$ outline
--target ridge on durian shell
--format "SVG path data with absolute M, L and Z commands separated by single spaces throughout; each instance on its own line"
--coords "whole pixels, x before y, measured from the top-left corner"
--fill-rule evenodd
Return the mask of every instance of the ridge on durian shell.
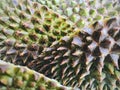
M 60 83 L 53 79 L 51 79 L 45 76 L 44 75 L 29 69 L 26 67 L 15 65 L 14 65 L 10 63 L 5 62 L 0 60 L 0 90 L 77 90 L 71 87 L 67 87 L 60 84 Z
M 35 1 L 47 6 L 56 12 L 62 14 L 60 15 L 64 16 L 73 23 L 73 25 L 77 26 L 78 27 L 83 27 L 92 23 L 93 23 L 98 20 L 104 19 L 109 17 L 118 16 L 120 13 L 120 4 L 119 0 L 32 0 L 30 1 Z
M 120 19 L 119 17 L 115 17 L 113 18 L 109 18 L 103 21 L 98 21 L 88 27 L 83 28 L 81 31 L 77 31 L 72 35 L 63 37 L 60 41 L 56 41 L 49 47 L 44 49 L 42 53 L 39 55 L 38 59 L 34 60 L 33 62 L 29 64 L 29 67 L 37 71 L 38 72 L 42 73 L 51 78 L 53 78 L 57 80 L 63 84 L 69 86 L 78 87 L 82 90 L 119 90 L 120 88 Z
M 70 22 L 66 20 L 66 18 L 58 14 L 46 6 L 40 4 L 36 2 L 33 2 L 29 0 L 4 0 L 4 2 L 1 2 L 0 11 L 0 37 L 0 58 L 3 60 L 11 62 L 15 64 L 24 65 L 26 65 L 34 59 L 38 58 L 37 57 L 41 52 L 44 48 L 51 45 L 53 41 L 59 40 L 62 37 L 71 34 L 73 31 L 74 33 L 75 28 L 76 27 L 72 26 Z

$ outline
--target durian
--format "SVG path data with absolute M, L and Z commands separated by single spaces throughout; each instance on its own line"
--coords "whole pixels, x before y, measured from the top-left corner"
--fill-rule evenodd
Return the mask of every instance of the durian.
M 50 46 L 52 42 L 58 40 L 63 36 L 65 36 L 73 32 L 75 28 L 75 27 L 70 24 L 66 19 L 48 8 L 49 7 L 40 4 L 36 2 L 33 2 L 29 0 L 4 0 L 4 2 L 1 2 L 0 11 L 0 58 L 3 60 L 11 62 L 17 64 L 22 65 L 26 65 L 32 60 L 36 58 L 46 46 Z
M 89 24 L 93 23 L 98 20 L 104 19 L 108 17 L 118 16 L 120 13 L 120 5 L 119 0 L 32 0 L 30 1 L 35 1 L 47 6 L 52 9 L 58 13 L 59 13 L 67 18 L 72 22 L 74 23 L 72 24 L 78 27 L 83 27 Z
M 0 59 L 14 63 L 14 64 L 25 65 L 32 69 L 33 69 L 49 77 L 50 78 L 58 80 L 61 84 L 66 85 L 72 87 L 78 87 L 82 90 L 119 90 L 120 88 L 120 43 L 120 20 L 119 15 L 120 9 L 119 5 L 120 5 L 118 0 L 90 0 L 86 0 L 81 3 L 78 3 L 79 0 L 72 0 L 68 1 L 64 0 L 63 1 L 55 0 L 43 0 L 45 1 L 40 0 L 40 4 L 36 2 L 32 2 L 33 0 L 5 0 L 0 3 Z M 0 65 L 1 70 L 0 75 L 0 88 L 4 90 L 7 89 L 14 90 L 18 89 L 27 90 L 38 90 L 39 85 L 38 81 L 32 79 L 34 78 L 31 77 L 37 73 L 26 68 L 24 72 L 24 67 L 17 67 L 13 65 L 5 63 L 4 67 L 2 60 Z M 49 82 L 45 81 L 45 84 L 43 81 L 42 84 L 43 90 L 59 90 L 58 88 L 60 84 L 57 87 L 53 85 L 53 87 L 49 86 Z M 6 66 L 9 67 L 6 71 Z M 27 78 L 24 83 L 23 80 Z M 48 4 L 52 2 L 54 4 Z M 68 89 L 62 89 L 65 90 L 70 90 Z M 31 75 L 32 71 L 32 76 Z
M 14 65 L 0 60 L 0 90 L 76 90 L 74 89 L 73 88 L 64 86 L 57 82 L 56 80 L 47 78 L 47 77 L 42 74 L 41 74 L 29 69 L 26 67 Z
M 39 72 L 44 74 L 49 77 L 57 80 L 63 84 L 69 86 L 78 87 L 82 90 L 119 90 L 120 88 L 120 18 L 118 17 L 113 17 L 115 18 L 110 18 L 102 21 L 98 21 L 91 25 L 82 29 L 81 31 L 77 31 L 72 35 L 63 37 L 60 41 L 56 41 L 49 47 L 44 49 L 44 50 L 39 56 L 36 60 L 29 64 L 30 68 L 31 68 Z

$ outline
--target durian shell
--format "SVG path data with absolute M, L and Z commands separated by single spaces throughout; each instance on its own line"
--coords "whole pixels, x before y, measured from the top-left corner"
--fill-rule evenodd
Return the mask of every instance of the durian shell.
M 14 65 L 10 63 L 5 62 L 0 60 L 0 90 L 75 90 L 75 89 L 71 87 L 67 87 L 60 84 L 60 83 L 53 79 L 51 79 L 47 77 L 42 74 L 41 74 L 29 69 L 26 67 L 15 65 Z
M 88 27 L 83 28 L 81 31 L 77 31 L 72 35 L 63 37 L 61 40 L 55 42 L 49 47 L 44 49 L 44 51 L 40 54 L 38 59 L 29 64 L 30 68 L 31 68 L 39 72 L 44 74 L 49 77 L 57 80 L 63 84 L 69 86 L 78 87 L 82 90 L 115 90 L 115 89 L 119 90 L 120 88 L 120 76 L 119 78 L 120 72 L 120 36 L 120 18 L 118 17 L 113 17 L 115 18 L 110 18 L 103 21 L 98 21 Z
M 70 34 L 74 32 L 75 28 L 74 26 L 73 26 L 64 17 L 56 13 L 52 10 L 47 7 L 36 2 L 33 2 L 29 0 L 3 0 L 5 1 L 1 3 L 0 12 L 1 12 L 0 19 L 0 57 L 2 60 L 11 62 L 15 64 L 24 65 L 26 65 L 34 59 L 38 58 L 37 57 L 45 47 L 47 47 L 51 45 L 53 41 L 59 40 L 62 37 Z
M 47 6 L 56 12 L 59 13 L 64 16 L 73 23 L 73 25 L 77 26 L 78 27 L 83 27 L 92 23 L 96 22 L 98 20 L 104 19 L 109 17 L 118 16 L 120 13 L 120 4 L 119 0 L 32 0 L 30 1 L 35 1 Z

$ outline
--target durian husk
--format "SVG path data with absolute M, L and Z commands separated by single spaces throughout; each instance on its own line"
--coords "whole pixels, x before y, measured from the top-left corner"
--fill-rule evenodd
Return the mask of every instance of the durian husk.
M 78 27 L 85 27 L 85 26 L 95 22 L 98 20 L 101 20 L 109 17 L 118 16 L 120 13 L 120 4 L 119 0 L 32 0 L 30 1 L 35 1 L 47 6 L 56 12 L 59 13 L 64 16 L 73 23 L 73 25 L 77 26 Z
M 119 17 L 115 17 L 113 18 L 109 18 L 105 20 L 101 21 L 98 21 L 88 27 L 86 27 L 81 30 L 76 31 L 73 35 L 63 37 L 60 41 L 56 41 L 49 47 L 44 49 L 42 53 L 39 55 L 38 59 L 34 60 L 33 62 L 29 64 L 30 68 L 31 68 L 39 72 L 44 74 L 49 77 L 57 80 L 63 84 L 69 86 L 78 87 L 82 90 L 119 90 L 120 88 L 120 63 L 119 65 L 120 59 L 120 19 Z
M 38 58 L 37 57 L 45 47 L 47 47 L 51 45 L 53 41 L 59 40 L 61 37 L 65 36 L 74 32 L 75 28 L 70 22 L 66 20 L 66 18 L 56 13 L 52 10 L 47 7 L 36 2 L 33 2 L 29 0 L 5 0 L 2 2 L 0 2 L 0 45 L 0 57 L 2 60 L 11 62 L 15 64 L 24 65 L 26 65 L 34 59 Z
M 47 77 L 42 74 L 41 74 L 29 69 L 26 67 L 15 65 L 14 65 L 10 63 L 5 62 L 0 60 L 0 90 L 75 90 L 75 89 L 71 87 L 67 87 L 60 84 L 60 83 L 53 79 L 51 79 Z

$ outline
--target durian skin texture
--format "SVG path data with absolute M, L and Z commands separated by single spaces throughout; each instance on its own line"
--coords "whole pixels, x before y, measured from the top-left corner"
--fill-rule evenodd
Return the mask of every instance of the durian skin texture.
M 91 22 L 86 22 L 85 27 L 80 30 L 75 30 L 74 23 L 76 26 L 76 22 L 71 23 L 69 20 L 70 18 L 67 19 L 63 17 L 51 10 L 46 6 L 44 6 L 36 2 L 32 2 L 29 0 L 5 0 L 5 2 L 2 2 L 0 8 L 0 48 L 0 58 L 6 61 L 13 62 L 11 63 L 22 65 L 28 65 L 28 67 L 33 69 L 49 77 L 57 80 L 64 85 L 75 87 L 79 87 L 82 90 L 119 90 L 120 88 L 120 57 L 120 23 L 118 14 L 113 15 L 114 18 L 105 17 L 109 19 L 107 20 L 103 17 L 99 19 L 102 21 L 96 21 L 95 23 Z M 36 84 L 34 79 L 30 77 L 24 73 L 24 69 L 20 70 L 20 77 L 19 75 L 15 77 L 14 82 L 10 82 L 12 81 L 11 77 L 15 74 L 16 70 L 13 72 L 8 71 L 4 73 L 3 72 L 5 68 L 2 68 L 1 78 L 0 78 L 2 89 L 6 89 L 10 88 L 12 90 L 18 88 L 22 88 L 26 90 L 31 86 L 37 85 L 31 89 L 35 90 L 39 87 L 38 83 Z M 26 75 L 24 78 L 31 79 L 28 81 L 22 82 L 21 75 Z M 50 86 L 46 86 L 46 84 L 39 88 L 50 88 Z M 87 18 L 83 12 L 83 19 Z M 75 21 L 76 17 L 73 17 L 72 20 Z M 12 70 L 12 66 L 10 64 L 10 70 Z M 75 33 L 71 35 L 70 34 L 75 31 Z M 15 88 L 11 86 L 11 85 L 15 85 Z M 25 72 L 30 72 L 26 69 Z M 90 24 L 90 27 L 86 25 Z M 7 81 L 3 78 L 7 78 Z M 65 90 L 70 90 L 68 89 L 62 89 Z M 79 23 L 84 23 L 83 21 Z M 54 90 L 53 88 L 50 90 Z M 36 59 L 33 61 L 31 60 Z M 19 73 L 19 69 L 18 70 Z
M 66 87 L 62 85 L 55 80 L 54 79 L 50 79 L 42 74 L 41 74 L 29 69 L 26 67 L 15 65 L 14 65 L 10 63 L 5 62 L 0 60 L 0 90 L 76 90 L 70 87 Z
M 85 26 L 90 24 L 98 20 L 104 19 L 109 17 L 118 16 L 119 16 L 120 12 L 120 4 L 119 0 L 32 0 L 30 1 L 35 1 L 47 6 L 56 12 L 64 16 L 73 23 L 73 25 L 77 26 L 78 27 L 85 27 Z
M 44 48 L 50 46 L 52 42 L 58 40 L 62 37 L 67 35 L 73 33 L 75 27 L 73 26 L 63 17 L 51 10 L 46 6 L 40 4 L 36 2 L 33 2 L 29 0 L 4 0 L 4 2 L 1 2 L 0 11 L 0 53 L 0 58 L 3 60 L 11 62 L 15 64 L 24 65 L 26 65 L 34 59 L 38 58 L 37 57 L 41 52 Z
M 98 21 L 88 27 L 83 28 L 83 30 L 75 32 L 73 35 L 64 37 L 60 40 L 55 42 L 49 47 L 44 49 L 43 51 L 36 60 L 29 64 L 31 68 L 39 72 L 44 74 L 49 77 L 57 80 L 63 84 L 69 86 L 78 87 L 82 90 L 119 90 L 120 88 L 120 61 L 120 18 L 118 17 L 113 17 L 115 18 L 110 18 L 103 21 Z

